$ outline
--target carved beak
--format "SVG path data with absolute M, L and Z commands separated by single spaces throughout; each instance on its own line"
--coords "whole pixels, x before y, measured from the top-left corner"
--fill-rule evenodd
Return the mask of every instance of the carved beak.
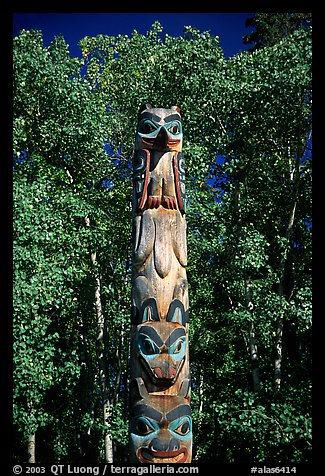
M 159 150 L 168 150 L 168 135 L 166 129 L 163 127 L 161 127 L 159 132 L 156 138 L 155 139 L 155 148 Z

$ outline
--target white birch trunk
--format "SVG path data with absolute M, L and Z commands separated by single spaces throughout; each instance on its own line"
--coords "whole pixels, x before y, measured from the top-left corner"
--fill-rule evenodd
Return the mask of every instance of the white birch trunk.
M 254 321 L 250 322 L 249 331 L 249 340 L 250 354 L 252 370 L 253 389 L 256 394 L 259 390 L 260 385 L 259 364 L 258 357 L 258 353 L 255 336 L 255 330 Z
M 251 282 L 249 278 L 245 278 L 246 301 L 246 305 L 249 312 L 251 316 L 251 320 L 249 322 L 249 337 L 248 342 L 249 343 L 245 342 L 248 348 L 250 359 L 252 380 L 253 382 L 253 389 L 256 394 L 259 390 L 260 384 L 259 361 L 258 356 L 258 350 L 256 341 L 254 308 L 252 297 Z M 235 208 L 237 219 L 237 229 L 238 245 L 241 239 L 242 225 L 242 218 L 241 197 L 240 184 L 237 179 L 235 186 Z
M 299 145 L 298 149 L 296 162 L 293 170 L 291 174 L 292 188 L 292 199 L 288 223 L 285 236 L 287 241 L 285 250 L 280 262 L 280 277 L 278 291 L 279 296 L 283 297 L 285 289 L 285 267 L 287 260 L 287 256 L 294 224 L 295 220 L 296 210 L 298 198 L 298 191 L 300 179 L 300 163 L 303 153 Z M 276 327 L 276 331 L 275 350 L 276 354 L 275 358 L 274 375 L 274 381 L 275 389 L 279 390 L 281 386 L 282 363 L 283 357 L 283 335 L 284 315 L 284 311 L 281 311 L 277 320 Z
M 253 389 L 256 394 L 259 391 L 260 383 L 259 367 L 258 350 L 256 341 L 255 326 L 254 319 L 255 321 L 254 310 L 254 306 L 252 300 L 252 295 L 251 284 L 250 280 L 246 280 L 246 295 L 247 307 L 251 315 L 251 320 L 249 323 L 249 349 L 251 364 L 252 371 Z
M 104 438 L 105 458 L 105 463 L 113 463 L 113 449 L 112 440 L 109 433 L 110 424 L 109 423 L 111 415 L 110 402 L 108 397 L 107 380 L 104 351 L 104 332 L 105 320 L 101 300 L 101 289 L 100 276 L 98 272 L 96 272 L 95 277 L 96 284 L 95 291 L 95 304 L 97 320 L 97 355 L 101 387 L 103 400 L 103 423 L 107 430 Z M 91 261 L 94 267 L 96 263 L 96 254 L 94 251 L 91 255 Z
M 275 348 L 276 352 L 274 372 L 274 380 L 275 390 L 279 390 L 281 386 L 281 382 L 282 362 L 282 353 L 283 321 L 283 317 L 279 317 L 277 321 L 276 335 L 276 339 Z M 283 315 L 281 312 L 281 316 Z
M 203 411 L 203 392 L 204 384 L 203 373 L 201 373 L 200 376 L 199 393 L 199 399 L 200 403 L 199 406 L 199 413 L 202 413 Z
M 27 445 L 28 457 L 28 463 L 34 464 L 36 463 L 35 454 L 35 433 L 34 433 L 29 436 Z

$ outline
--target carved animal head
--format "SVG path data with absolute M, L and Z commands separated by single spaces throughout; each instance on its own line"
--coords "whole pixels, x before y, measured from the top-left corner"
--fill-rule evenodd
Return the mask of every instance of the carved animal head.
M 168 109 L 160 108 L 154 108 L 149 104 L 147 103 L 140 108 L 138 120 L 138 124 L 135 145 L 136 150 L 143 149 L 153 149 L 161 152 L 174 151 L 180 152 L 182 149 L 182 138 L 183 138 L 181 121 L 180 110 L 176 105 Z
M 139 326 L 135 339 L 137 343 L 138 358 L 144 370 L 152 383 L 158 387 L 168 387 L 174 384 L 177 379 L 186 357 L 187 341 L 186 331 L 184 327 L 177 323 L 169 322 L 153 322 Z
M 191 410 L 186 397 L 189 391 L 189 380 L 184 381 L 179 396 L 161 396 L 148 394 L 141 378 L 131 381 L 130 390 L 134 398 L 140 397 L 133 406 L 131 410 L 130 431 L 130 445 L 131 459 L 134 461 L 139 461 L 143 463 L 185 463 L 191 461 L 192 445 L 192 423 Z

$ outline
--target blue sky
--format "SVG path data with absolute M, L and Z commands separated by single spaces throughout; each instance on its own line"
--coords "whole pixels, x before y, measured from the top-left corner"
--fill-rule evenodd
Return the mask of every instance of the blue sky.
M 70 48 L 70 53 L 74 56 L 80 56 L 78 42 L 85 36 L 94 36 L 98 34 L 105 34 L 115 36 L 120 33 L 130 36 L 134 29 L 143 34 L 150 29 L 151 25 L 157 20 L 162 24 L 164 33 L 174 36 L 182 35 L 184 26 L 191 26 L 196 27 L 203 31 L 208 31 L 213 35 L 219 36 L 221 46 L 227 59 L 240 51 L 245 51 L 249 46 L 242 44 L 242 37 L 250 31 L 245 25 L 245 19 L 254 13 L 160 13 L 156 12 L 150 13 L 127 13 L 14 13 L 13 20 L 13 32 L 15 37 L 21 29 L 30 29 L 34 28 L 42 30 L 46 47 L 52 41 L 55 36 L 62 33 Z

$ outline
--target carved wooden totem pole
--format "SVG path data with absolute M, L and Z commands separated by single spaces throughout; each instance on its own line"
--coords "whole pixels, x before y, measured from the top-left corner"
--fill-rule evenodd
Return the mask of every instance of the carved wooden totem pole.
M 133 164 L 133 265 L 132 288 L 132 320 L 130 362 L 130 413 L 129 442 L 131 461 L 145 463 L 191 463 L 192 449 L 192 421 L 191 417 L 188 336 L 188 287 L 185 267 L 187 258 L 185 209 L 185 165 L 182 150 L 182 128 L 179 108 L 174 106 L 170 109 L 153 108 L 148 103 L 140 109 Z

